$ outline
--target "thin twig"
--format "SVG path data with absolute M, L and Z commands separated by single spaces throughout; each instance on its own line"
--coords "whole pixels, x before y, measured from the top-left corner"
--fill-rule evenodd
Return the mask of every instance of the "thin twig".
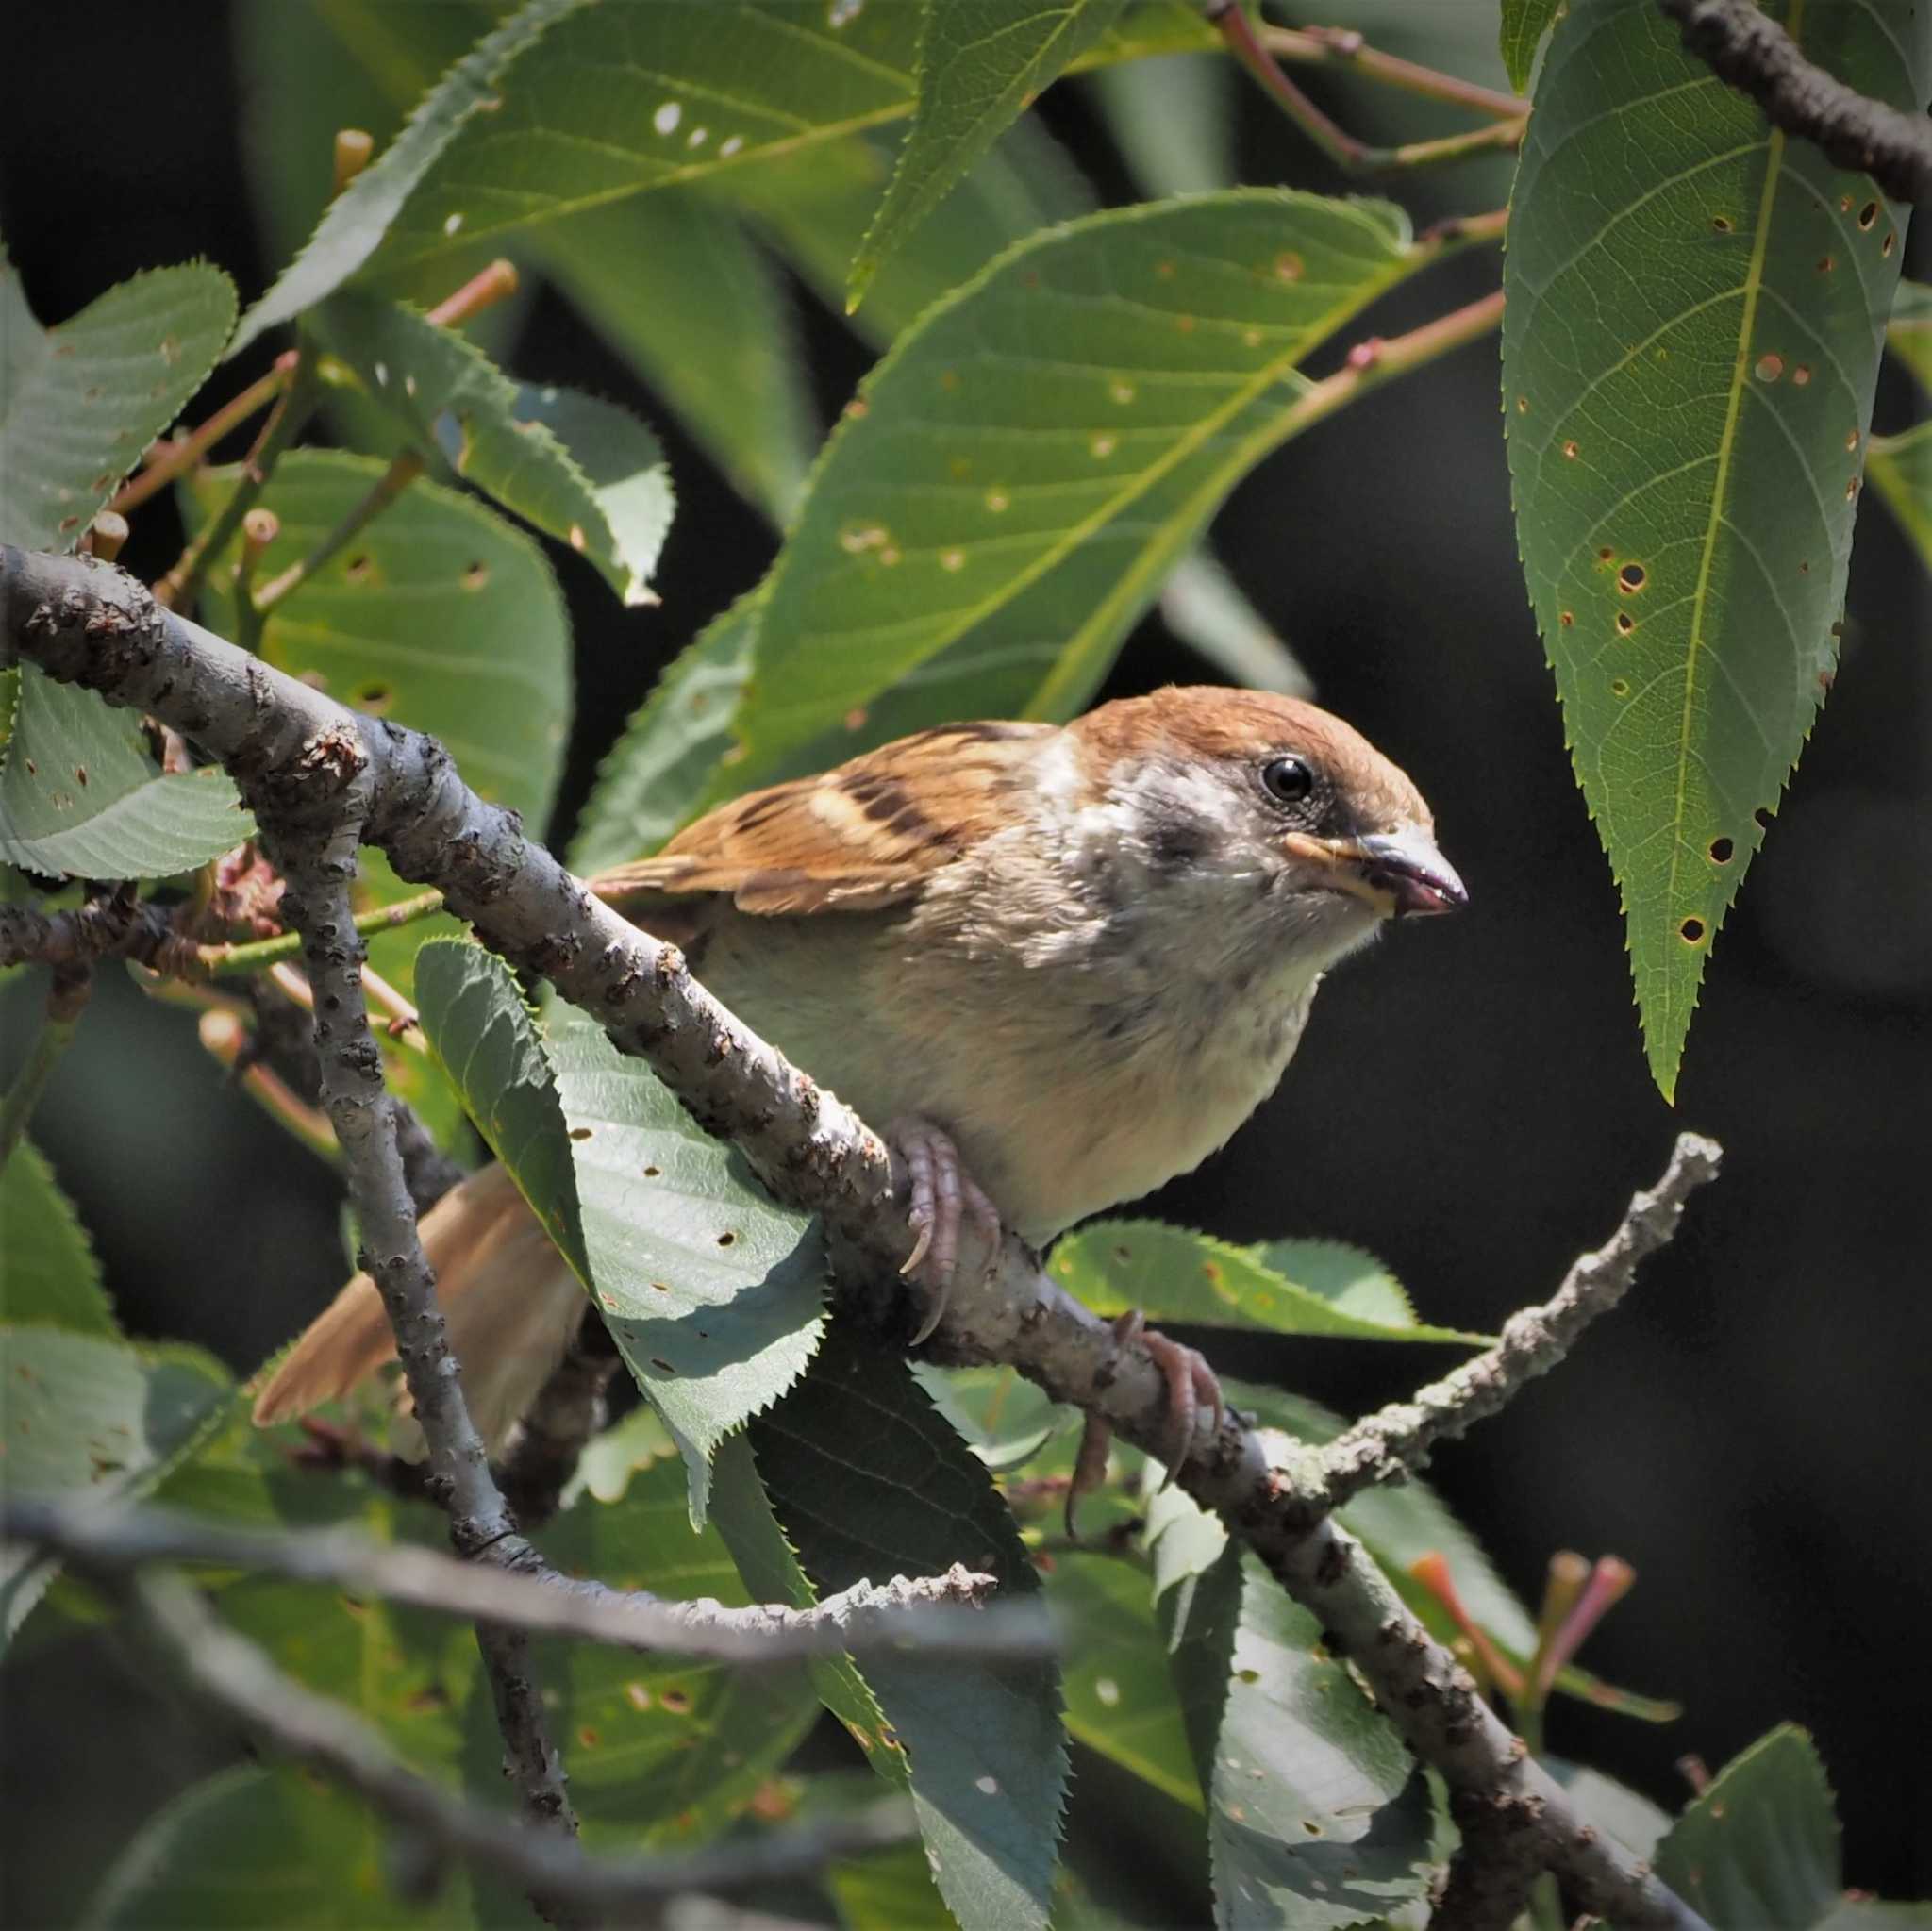
M 1348 134 L 1291 80 L 1277 61 L 1269 41 L 1257 35 L 1240 0 L 1211 0 L 1205 15 L 1221 35 L 1239 64 L 1337 168 L 1353 175 L 1397 172 L 1462 158 L 1474 154 L 1519 146 L 1527 125 L 1526 110 L 1519 107 L 1513 119 L 1499 119 L 1468 133 L 1390 147 L 1372 146 Z
M 308 748 L 308 781 L 272 768 L 244 775 L 267 853 L 286 880 L 281 915 L 303 936 L 303 952 L 315 1004 L 314 1031 L 324 1103 L 341 1150 L 366 1267 L 381 1291 L 427 1452 L 430 1492 L 447 1509 L 452 1542 L 471 1557 L 517 1542 L 515 1524 L 491 1473 L 484 1444 L 470 1417 L 406 1180 L 377 1046 L 371 1032 L 360 974 L 366 951 L 350 915 L 349 890 L 373 785 L 352 727 L 327 734 Z M 571 1838 L 577 1828 L 523 1633 L 481 1622 L 475 1627 L 511 1776 L 533 1821 Z M 553 1916 L 541 1893 L 532 1900 Z
M 352 778 L 371 799 L 366 832 L 404 877 L 441 888 L 451 910 L 513 963 L 549 977 L 561 994 L 596 1017 L 619 1049 L 646 1059 L 707 1131 L 734 1140 L 781 1201 L 824 1216 L 842 1301 L 857 1312 L 882 1304 L 909 1326 L 899 1272 L 912 1242 L 887 1151 L 861 1120 L 738 1022 L 693 980 L 678 952 L 625 923 L 525 835 L 518 818 L 471 792 L 441 746 L 418 734 L 366 719 L 161 608 L 132 579 L 106 565 L 0 546 L 0 652 L 20 651 L 53 675 L 185 727 L 245 784 L 273 785 L 291 801 Z M 1425 1630 L 1360 1545 L 1327 1518 L 1308 1526 L 1290 1470 L 1274 1465 L 1262 1437 L 1228 1413 L 1198 1426 L 1175 1479 L 1249 1545 L 1352 1660 L 1408 1745 L 1455 1789 L 1532 1797 L 1540 1857 L 1561 1874 L 1578 1906 L 1633 1927 L 1702 1925 L 1703 1920 L 1623 1848 L 1589 1825 L 1481 1698 L 1468 1673 Z M 1136 1445 L 1162 1453 L 1170 1413 L 1165 1377 L 1142 1341 L 1125 1340 L 1046 1276 L 1022 1241 L 1008 1240 L 989 1273 L 965 1268 L 927 1353 L 933 1359 L 1010 1363 L 1054 1396 L 1097 1416 Z M 378 1285 L 404 1301 L 406 1369 L 421 1320 L 383 1235 L 371 1232 Z M 360 981 L 349 974 L 344 991 L 360 1012 Z
M 242 472 L 225 503 L 199 536 L 192 540 L 168 574 L 155 586 L 154 596 L 165 607 L 192 609 L 208 566 L 231 540 L 267 485 L 281 453 L 294 441 L 312 411 L 317 395 L 316 353 L 306 341 L 298 350 L 293 366 L 266 423 L 243 461 Z
M 1468 108 L 1491 118 L 1507 121 L 1521 118 L 1529 111 L 1529 101 L 1394 56 L 1370 46 L 1357 30 L 1328 27 L 1285 27 L 1263 24 L 1257 28 L 1260 43 L 1279 59 L 1293 64 L 1336 67 L 1353 71 L 1384 85 Z
M 92 988 L 92 967 L 84 962 L 70 962 L 57 966 L 41 1020 L 22 1067 L 0 1101 L 0 1171 L 4 1169 L 23 1136 L 57 1064 L 73 1041 Z
M 158 445 L 147 465 L 121 488 L 111 501 L 111 509 L 124 514 L 144 502 L 197 462 L 218 441 L 275 399 L 288 385 L 295 363 L 295 351 L 285 351 L 265 375 L 217 410 L 188 437 Z
M 1611 1240 L 1575 1261 L 1554 1297 L 1511 1315 L 1495 1345 L 1413 1395 L 1360 1420 L 1319 1451 L 1320 1480 L 1304 1477 L 1297 1485 L 1302 1505 L 1317 1513 L 1337 1509 L 1364 1490 L 1421 1471 L 1437 1442 L 1458 1438 L 1477 1422 L 1500 1411 L 1529 1380 L 1547 1373 L 1562 1360 L 1587 1326 L 1624 1299 L 1642 1260 L 1672 1241 L 1690 1194 L 1715 1178 L 1723 1157 L 1715 1141 L 1688 1132 L 1678 1137 L 1665 1173 L 1653 1188 L 1635 1195 Z
M 198 967 L 208 977 L 218 979 L 244 976 L 258 973 L 278 962 L 293 958 L 301 949 L 300 936 L 292 931 L 272 937 L 241 943 L 200 946 L 197 955 Z M 440 912 L 443 907 L 442 893 L 432 890 L 355 916 L 353 923 L 357 932 L 366 937 L 401 927 Z
M 120 1585 L 142 1632 L 197 1697 L 287 1755 L 316 1764 L 370 1802 L 382 1818 L 420 1834 L 431 1847 L 506 1880 L 572 1923 L 655 1923 L 663 1902 L 691 1892 L 737 1893 L 780 1879 L 810 1875 L 831 1860 L 897 1842 L 912 1833 L 909 1810 L 893 1800 L 847 1822 L 733 1841 L 697 1855 L 658 1860 L 592 1858 L 572 1838 L 460 1800 L 407 1768 L 375 1729 L 340 1704 L 316 1695 L 280 1671 L 258 1645 L 219 1622 L 193 1588 L 164 1572 L 144 1573 Z
M 1932 125 L 1923 114 L 1907 112 L 1861 94 L 1804 57 L 1782 25 L 1760 10 L 1755 0 L 1657 0 L 1662 12 L 1680 27 L 1685 47 L 1705 61 L 1725 83 L 1757 102 L 1774 126 L 1815 144 L 1838 167 L 1867 173 L 1889 196 L 1919 207 L 1932 200 Z
M 754 1668 L 830 1656 L 916 1648 L 921 1656 L 1038 1656 L 1054 1649 L 1051 1623 L 1035 1599 L 990 1604 L 996 1578 L 957 1565 L 941 1575 L 858 1584 L 806 1609 L 669 1599 L 566 1576 L 533 1556 L 527 1567 L 509 1569 L 460 1559 L 417 1544 L 378 1542 L 355 1530 L 291 1533 L 233 1529 L 165 1510 L 80 1506 L 13 1496 L 0 1502 L 0 1540 L 31 1545 L 58 1554 L 90 1575 L 125 1575 L 145 1566 L 192 1563 L 308 1583 L 538 1635 Z

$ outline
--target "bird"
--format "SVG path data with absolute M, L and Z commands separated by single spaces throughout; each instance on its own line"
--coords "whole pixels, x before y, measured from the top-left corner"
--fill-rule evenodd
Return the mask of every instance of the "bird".
M 1041 1252 L 1064 1229 L 1191 1171 L 1228 1140 L 1283 1078 L 1325 974 L 1394 920 L 1459 909 L 1469 894 L 1437 844 L 1431 812 L 1407 774 L 1341 719 L 1301 700 L 1228 687 L 1172 687 L 1103 704 L 1065 724 L 1014 721 L 947 723 L 884 744 L 822 774 L 774 784 L 717 807 L 648 857 L 591 881 L 655 937 L 680 946 L 701 982 L 750 1027 L 884 1133 L 908 1173 L 912 1276 L 928 1297 L 913 1347 L 938 1323 L 971 1225 L 990 1257 L 1003 1229 Z M 468 1177 L 426 1213 L 420 1227 L 478 1430 L 500 1447 L 574 1338 L 588 1299 L 500 1165 Z M 253 1415 L 267 1426 L 342 1396 L 393 1357 L 390 1329 L 373 1282 L 358 1273 L 267 1376 Z M 1191 1441 L 1199 1405 L 1220 1415 L 1220 1385 L 1199 1354 L 1149 1330 L 1141 1337 L 1168 1383 L 1170 1474 Z

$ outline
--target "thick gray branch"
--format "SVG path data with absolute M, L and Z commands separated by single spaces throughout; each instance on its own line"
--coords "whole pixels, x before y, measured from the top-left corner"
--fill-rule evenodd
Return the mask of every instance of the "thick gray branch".
M 1815 144 L 1839 167 L 1869 174 L 1887 194 L 1917 206 L 1932 200 L 1932 122 L 1861 94 L 1805 58 L 1783 26 L 1761 11 L 1754 0 L 1657 0 L 1662 11 L 1680 27 L 1684 43 L 1729 85 L 1756 101 L 1774 126 Z
M 53 1551 L 88 1574 L 122 1575 L 153 1563 L 193 1563 L 277 1576 L 542 1635 L 747 1666 L 909 1646 L 930 1656 L 1036 1656 L 1052 1651 L 1052 1629 L 1039 1604 L 1029 1601 L 986 1606 L 995 1579 L 957 1565 L 942 1575 L 858 1584 L 805 1610 L 766 1606 L 730 1606 L 709 1599 L 672 1600 L 572 1578 L 545 1566 L 509 1570 L 460 1560 L 411 1543 L 381 1543 L 347 1529 L 295 1534 L 227 1529 L 158 1509 L 108 1509 L 15 1498 L 0 1503 L 0 1540 Z
M 848 1303 L 895 1293 L 911 1240 L 883 1146 L 861 1122 L 735 1020 L 691 977 L 678 952 L 640 932 L 594 898 L 506 813 L 471 793 L 440 746 L 419 735 L 362 718 L 157 606 L 134 581 L 102 564 L 0 549 L 0 638 L 56 675 L 161 717 L 242 777 L 297 788 L 314 779 L 315 747 L 357 731 L 374 801 L 366 833 L 407 879 L 435 884 L 489 945 L 550 978 L 563 995 L 597 1018 L 620 1049 L 645 1058 L 707 1129 L 738 1142 L 780 1200 L 824 1215 Z M 1264 1440 L 1225 1414 L 1211 1435 L 1203 1426 L 1176 1475 L 1191 1495 L 1219 1514 L 1348 1653 L 1409 1745 L 1458 1790 L 1521 1802 L 1546 1864 L 1559 1872 L 1581 1906 L 1628 1926 L 1695 1926 L 1702 1920 L 1624 1851 L 1582 1823 L 1560 1788 L 1533 1763 L 1447 1652 L 1434 1642 L 1350 1535 L 1301 1507 L 1291 1473 L 1273 1464 Z M 941 1360 L 1007 1362 L 1147 1450 L 1161 1453 L 1168 1401 L 1162 1373 L 1142 1343 L 1126 1341 L 1043 1274 L 1024 1244 L 1010 1240 L 985 1280 L 968 1266 L 928 1352 Z
M 601 1859 L 587 1856 L 573 1838 L 508 1814 L 469 1805 L 408 1769 L 363 1720 L 284 1675 L 257 1645 L 218 1622 L 195 1590 L 164 1570 L 120 1582 L 147 1638 L 198 1697 L 289 1755 L 317 1764 L 369 1801 L 384 1819 L 415 1832 L 435 1851 L 495 1874 L 575 1923 L 656 1923 L 663 1902 L 691 1892 L 737 1893 L 779 1879 L 811 1874 L 831 1859 L 900 1840 L 911 1833 L 909 1811 L 895 1800 L 846 1823 L 779 1833 L 692 1856 L 658 1861 Z

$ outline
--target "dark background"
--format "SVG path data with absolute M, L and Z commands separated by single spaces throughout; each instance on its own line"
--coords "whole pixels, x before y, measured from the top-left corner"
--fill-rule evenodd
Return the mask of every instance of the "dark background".
M 1611 1679 L 1686 1703 L 1680 1723 L 1654 1730 L 1566 1703 L 1552 1717 L 1551 1747 L 1604 1765 L 1674 1808 L 1684 1752 L 1717 1765 L 1782 1717 L 1813 1730 L 1839 1791 L 1850 1882 L 1897 1896 L 1932 1890 L 1927 1608 L 1932 1606 L 1932 1336 L 1924 1233 L 1932 1058 L 1932 615 L 1914 556 L 1875 500 L 1860 515 L 1840 674 L 1775 825 L 1715 950 L 1674 1112 L 1651 1086 L 1641 1057 L 1614 889 L 1578 792 L 1515 558 L 1491 341 L 1379 393 L 1264 466 L 1235 496 L 1216 532 L 1219 552 L 1341 710 L 1415 775 L 1474 899 L 1467 916 L 1403 930 L 1335 978 L 1282 1091 L 1224 1154 L 1160 1199 L 1158 1211 L 1240 1239 L 1299 1232 L 1352 1239 L 1382 1255 L 1434 1320 L 1491 1329 L 1606 1233 L 1684 1125 L 1720 1138 L 1727 1167 L 1629 1302 L 1563 1368 L 1438 1462 L 1434 1478 L 1532 1599 L 1552 1549 L 1621 1553 L 1641 1578 L 1586 1654 Z M 339 1284 L 337 1206 L 328 1175 L 222 1084 L 191 1028 L 107 989 L 35 1128 L 93 1234 L 127 1326 L 198 1340 L 247 1371 Z M 250 221 L 225 7 L 117 5 L 11 9 L 0 68 L 0 226 L 38 314 L 55 321 L 139 268 L 208 255 L 252 294 L 269 276 Z M 92 1640 L 51 1646 L 0 1680 L 8 1833 L 0 1916 L 21 1926 L 67 1917 L 140 1816 L 213 1760 L 215 1749 Z M 563 811 L 579 802 L 597 756 L 667 657 L 761 570 L 774 540 L 558 300 L 539 297 L 512 365 L 634 401 L 664 432 L 681 501 L 652 613 L 625 615 L 580 565 L 559 563 L 578 626 L 580 721 Z M 1440 1356 L 1221 1339 L 1221 1365 L 1361 1407 L 1437 1372 Z M 1340 189 L 1259 102 L 1241 101 L 1243 178 Z M 865 355 L 802 293 L 805 346 L 828 411 L 850 391 Z M 1490 257 L 1458 262 L 1370 320 L 1384 334 L 1493 285 Z M 1048 118 L 1113 199 L 1130 194 L 1085 97 L 1062 89 Z M 1123 655 L 1114 692 L 1203 673 L 1151 620 Z M 1501 199 L 1507 172 L 1404 185 L 1417 220 Z M 1467 46 L 1492 45 L 1494 0 L 1454 0 Z M 150 575 L 171 558 L 165 515 L 147 515 L 134 566 Z M 1393 96 L 1332 96 L 1373 139 Z M 1877 426 L 1900 427 L 1915 403 L 1888 366 Z M 16 1051 L 24 1007 L 0 1007 Z

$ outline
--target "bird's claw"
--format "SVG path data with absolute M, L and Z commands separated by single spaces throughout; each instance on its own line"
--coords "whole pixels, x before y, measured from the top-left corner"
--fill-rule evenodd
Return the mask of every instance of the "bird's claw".
M 1169 1487 L 1192 1450 L 1201 1411 L 1204 1406 L 1210 1419 L 1210 1432 L 1219 1427 L 1225 1407 L 1218 1377 L 1201 1354 L 1146 1327 L 1141 1311 L 1130 1310 L 1114 1319 L 1113 1331 L 1121 1345 L 1139 1340 L 1163 1376 L 1167 1398 L 1167 1415 L 1160 1457 L 1167 1466 L 1161 1489 Z M 1075 1518 L 1079 1501 L 1103 1480 L 1113 1430 L 1110 1423 L 1095 1412 L 1088 1413 L 1067 1497 L 1065 1518 L 1068 1539 L 1078 1540 Z
M 942 1319 L 958 1272 L 960 1225 L 970 1217 L 986 1244 L 985 1274 L 989 1277 L 998 1264 L 1004 1229 L 996 1206 L 965 1171 L 956 1145 L 945 1132 L 929 1122 L 916 1117 L 891 1123 L 886 1136 L 906 1163 L 911 1193 L 907 1219 L 915 1236 L 913 1250 L 900 1270 L 903 1276 L 921 1278 L 930 1290 L 930 1301 L 909 1345 L 917 1347 L 928 1340 Z

